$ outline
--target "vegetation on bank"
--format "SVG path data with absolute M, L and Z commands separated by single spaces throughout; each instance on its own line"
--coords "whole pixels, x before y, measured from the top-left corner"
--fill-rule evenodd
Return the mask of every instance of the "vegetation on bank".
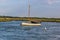
M 60 18 L 45 18 L 33 17 L 17 17 L 5 16 L 0 16 L 0 22 L 11 21 L 24 21 L 31 20 L 29 21 L 34 20 L 38 20 L 40 22 L 60 22 Z

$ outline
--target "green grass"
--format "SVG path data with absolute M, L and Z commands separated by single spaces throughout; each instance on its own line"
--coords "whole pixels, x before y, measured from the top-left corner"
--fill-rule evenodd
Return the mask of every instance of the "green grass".
M 38 20 L 40 22 L 60 22 L 60 18 L 45 18 L 33 17 L 16 17 L 4 16 L 0 16 L 0 22 L 12 21 L 25 21 L 30 20 L 28 21 L 34 20 Z
M 55 19 L 57 18 L 53 19 L 49 18 L 44 19 L 46 18 L 39 18 L 41 19 L 35 18 L 0 18 L 0 22 L 11 21 L 25 21 L 29 20 L 29 21 L 33 20 L 37 20 L 41 22 L 60 22 L 60 19 Z

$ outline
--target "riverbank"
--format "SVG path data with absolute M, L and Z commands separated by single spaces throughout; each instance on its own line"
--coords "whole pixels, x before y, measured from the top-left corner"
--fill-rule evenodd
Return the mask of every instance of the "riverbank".
M 25 21 L 30 20 L 28 21 L 34 20 L 38 20 L 40 22 L 60 22 L 60 18 L 44 18 L 32 17 L 27 18 L 29 17 L 16 17 L 4 16 L 0 16 L 0 22 L 12 21 Z

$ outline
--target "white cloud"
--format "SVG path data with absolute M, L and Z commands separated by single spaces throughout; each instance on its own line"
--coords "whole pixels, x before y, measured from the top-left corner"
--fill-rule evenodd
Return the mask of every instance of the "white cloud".
M 0 9 L 0 15 L 5 15 L 3 14 L 7 13 L 7 10 L 4 9 Z
M 48 4 L 50 5 L 56 3 L 60 3 L 60 0 L 48 0 Z
M 3 10 L 2 12 L 0 9 L 0 15 L 4 15 L 6 11 Z
M 4 8 L 6 9 L 0 8 L 0 15 L 7 15 L 11 10 L 11 8 Z
M 3 3 L 7 1 L 8 0 L 0 0 L 0 3 Z
M 52 4 L 53 2 L 53 0 L 48 0 L 48 4 Z

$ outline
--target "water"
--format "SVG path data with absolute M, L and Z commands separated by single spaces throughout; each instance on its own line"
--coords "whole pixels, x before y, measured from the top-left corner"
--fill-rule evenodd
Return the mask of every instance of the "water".
M 43 25 L 39 26 L 21 26 L 21 22 L 23 21 L 12 21 L 10 22 L 0 22 L 0 40 L 60 40 L 60 23 L 52 22 L 44 22 L 40 23 Z

